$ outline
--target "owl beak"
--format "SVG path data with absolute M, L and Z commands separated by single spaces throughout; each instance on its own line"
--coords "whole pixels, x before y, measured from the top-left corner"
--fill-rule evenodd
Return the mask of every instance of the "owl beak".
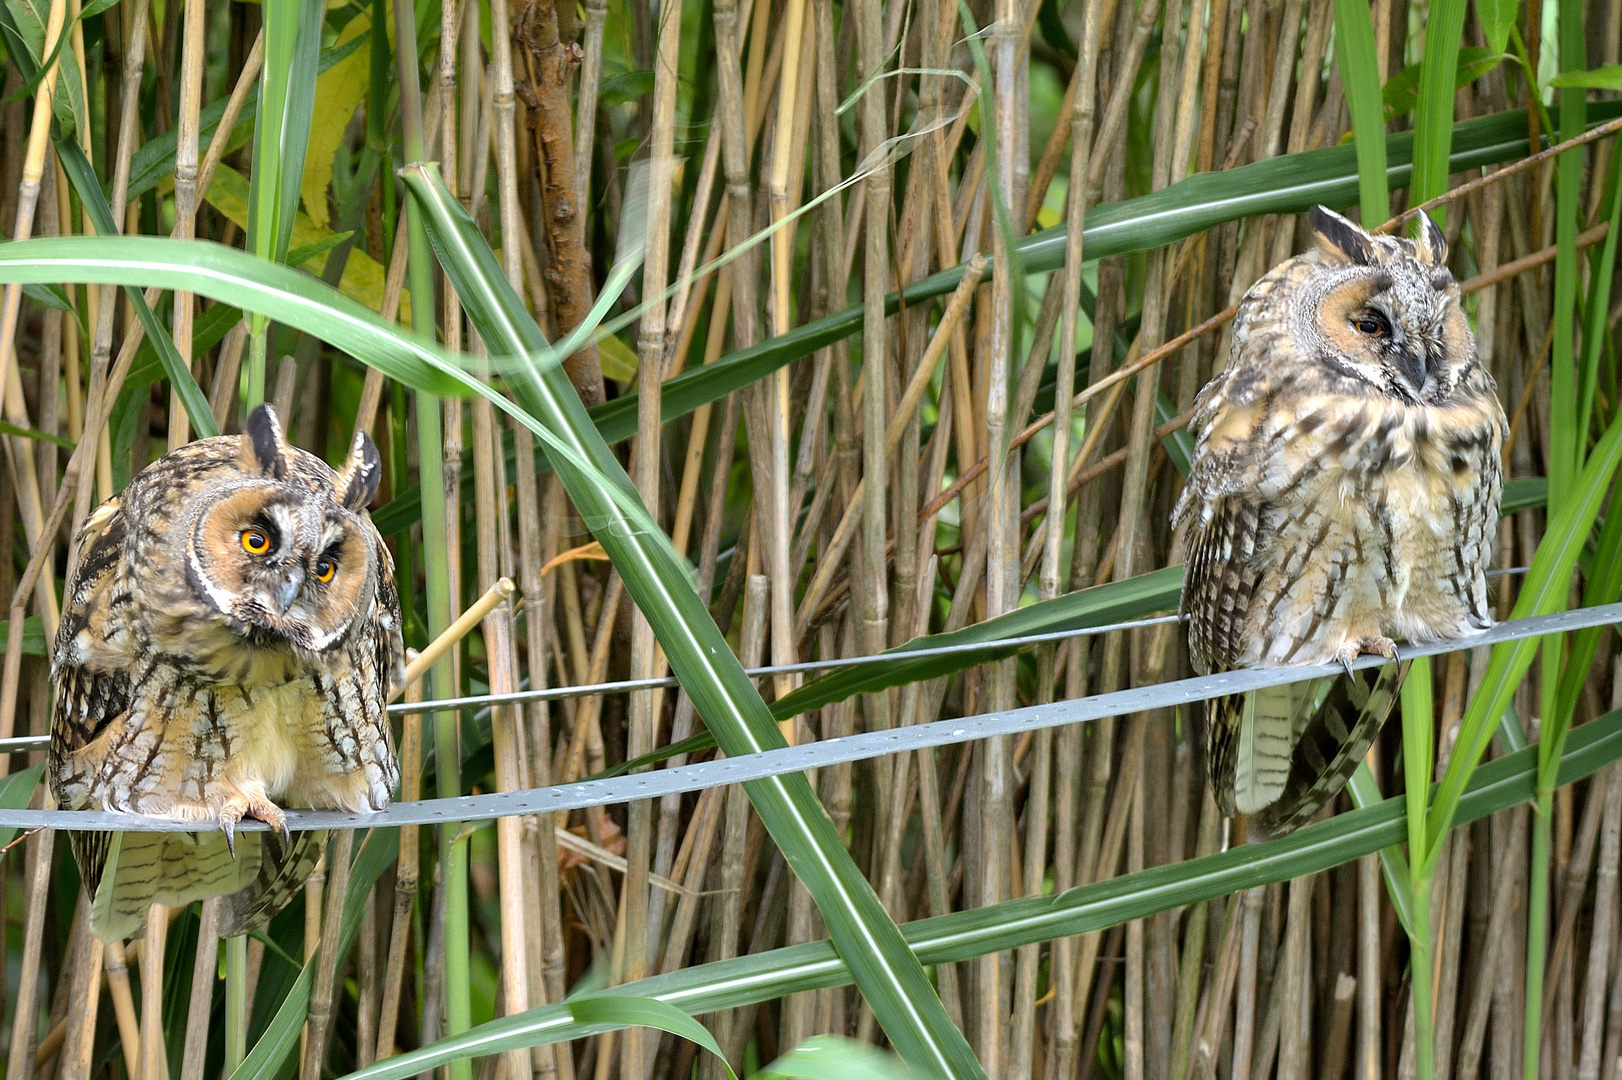
M 1398 367 L 1416 393 L 1422 390 L 1426 382 L 1427 370 L 1427 360 L 1425 347 L 1419 343 L 1401 350 L 1398 356 Z
M 277 600 L 282 614 L 286 614 L 298 597 L 305 579 L 305 569 L 300 565 L 293 565 L 287 572 L 286 577 L 277 595 Z

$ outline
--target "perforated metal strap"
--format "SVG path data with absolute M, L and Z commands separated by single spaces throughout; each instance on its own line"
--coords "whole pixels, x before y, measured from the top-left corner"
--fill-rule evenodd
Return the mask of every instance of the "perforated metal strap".
M 396 804 L 374 815 L 322 811 L 287 811 L 287 824 L 293 830 L 362 828 L 483 821 L 502 817 L 555 812 L 648 799 L 905 752 L 1182 705 L 1218 697 L 1340 673 L 1337 664 L 1247 669 L 1119 691 L 1104 695 L 834 739 L 644 773 L 529 790 Z M 1622 622 L 1622 602 L 1507 622 L 1468 639 L 1402 647 L 1402 658 L 1413 658 Z M 95 831 L 196 831 L 196 824 L 100 811 L 0 810 L 0 827 L 51 827 Z M 1378 657 L 1363 657 L 1353 667 L 1364 668 L 1391 662 Z M 260 822 L 243 821 L 238 830 L 269 828 Z

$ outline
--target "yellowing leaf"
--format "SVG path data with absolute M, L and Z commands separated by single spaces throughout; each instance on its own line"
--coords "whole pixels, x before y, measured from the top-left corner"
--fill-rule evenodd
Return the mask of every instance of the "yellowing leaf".
M 637 354 L 617 335 L 607 335 L 597 343 L 601 369 L 604 376 L 624 384 L 630 384 L 637 377 L 639 362 Z
M 319 76 L 315 100 L 318 104 L 311 121 L 306 162 L 302 180 L 301 195 L 305 209 L 314 224 L 324 228 L 329 224 L 329 209 L 326 194 L 332 176 L 334 156 L 358 105 L 365 97 L 368 85 L 370 53 L 365 49 L 358 49 Z M 340 46 L 370 30 L 370 14 L 359 14 L 344 26 L 335 45 Z
M 350 251 L 339 287 L 340 291 L 380 313 L 385 281 L 385 269 L 357 246 Z M 208 202 L 237 225 L 246 228 L 249 186 L 247 179 L 224 163 L 217 167 L 211 184 L 205 196 Z M 317 226 L 301 212 L 295 221 L 290 250 L 308 248 L 313 252 L 306 269 L 318 275 L 324 266 L 326 243 L 333 235 L 331 230 Z M 410 305 L 409 296 L 402 296 L 397 319 L 410 324 Z

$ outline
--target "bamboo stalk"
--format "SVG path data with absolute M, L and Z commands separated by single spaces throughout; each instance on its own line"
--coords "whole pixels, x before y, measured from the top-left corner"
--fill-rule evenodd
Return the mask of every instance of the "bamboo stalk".
M 219 937 L 218 933 L 220 900 L 214 898 L 202 901 L 194 959 L 191 992 L 181 1070 L 181 1080 L 201 1080 L 206 1057 L 217 967 L 216 962 Z

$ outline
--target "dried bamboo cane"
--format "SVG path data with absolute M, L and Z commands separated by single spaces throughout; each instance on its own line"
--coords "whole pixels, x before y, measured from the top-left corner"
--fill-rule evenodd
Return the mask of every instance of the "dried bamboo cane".
M 374 1060 L 383 1060 L 395 1053 L 395 1035 L 401 999 L 408 941 L 419 878 L 420 850 L 417 825 L 401 826 L 395 881 L 392 927 L 384 970 L 383 991 L 379 1013 L 377 1044 Z M 402 800 L 411 802 L 421 797 L 421 737 L 422 713 L 410 712 L 403 717 L 400 752 Z M 420 679 L 406 683 L 404 694 L 408 702 L 421 701 L 422 685 Z
M 181 240 L 194 240 L 197 207 L 200 121 L 205 61 L 205 6 L 202 0 L 187 0 L 183 9 L 183 39 L 174 182 L 176 219 L 174 237 Z M 173 337 L 176 350 L 189 371 L 192 365 L 192 329 L 195 299 L 192 294 L 178 290 L 174 294 Z M 189 420 L 178 393 L 171 392 L 168 426 L 168 447 L 172 450 L 189 442 Z
M 213 898 L 202 901 L 194 959 L 191 990 L 180 1080 L 201 1080 L 207 1051 L 216 977 L 220 899 Z

